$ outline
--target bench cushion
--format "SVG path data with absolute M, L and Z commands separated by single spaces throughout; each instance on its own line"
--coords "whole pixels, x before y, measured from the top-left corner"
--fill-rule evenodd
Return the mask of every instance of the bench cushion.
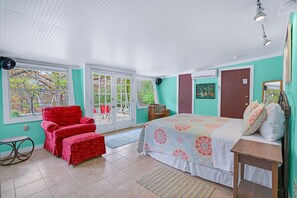
M 101 155 L 106 153 L 105 147 L 104 136 L 101 135 L 94 132 L 88 132 L 90 133 L 86 133 L 73 136 L 66 138 L 63 139 L 63 145 L 62 158 L 65 160 L 70 164 L 71 164 L 75 165 L 84 161 Z

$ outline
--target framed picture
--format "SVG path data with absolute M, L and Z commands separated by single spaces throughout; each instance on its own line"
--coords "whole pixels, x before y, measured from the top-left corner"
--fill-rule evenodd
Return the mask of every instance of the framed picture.
M 292 62 L 291 55 L 291 36 L 291 25 L 289 22 L 287 29 L 286 39 L 285 43 L 283 59 L 284 71 L 284 80 L 286 84 L 287 84 L 291 83 L 292 79 L 292 65 L 291 60 Z
M 196 84 L 196 98 L 199 99 L 214 99 L 215 97 L 215 83 L 209 83 L 207 84 Z

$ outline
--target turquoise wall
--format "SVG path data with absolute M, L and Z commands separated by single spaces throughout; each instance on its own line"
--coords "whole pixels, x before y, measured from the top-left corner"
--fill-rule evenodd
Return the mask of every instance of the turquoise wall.
M 148 108 L 144 108 L 142 109 L 137 109 L 136 112 L 136 122 L 137 124 L 141 124 L 147 122 L 148 120 Z
M 217 90 L 218 82 L 218 78 L 205 78 L 203 79 L 199 79 L 195 80 L 195 85 L 194 87 L 195 93 L 193 97 L 194 97 L 194 114 L 197 114 L 211 116 L 217 116 L 218 102 L 218 88 Z M 196 84 L 203 84 L 205 83 L 215 83 L 215 99 L 196 99 Z
M 73 69 L 72 72 L 73 85 L 74 91 L 75 104 L 81 106 L 83 111 L 84 111 L 84 93 L 83 76 L 83 69 L 77 70 Z
M 0 80 L 1 84 L 0 89 L 0 139 L 7 138 L 14 136 L 24 136 L 22 135 L 28 136 L 33 139 L 35 145 L 40 145 L 44 143 L 45 138 L 43 129 L 40 126 L 41 121 L 35 121 L 23 123 L 7 124 L 4 125 L 3 111 L 2 82 L 2 70 L 0 70 Z M 75 101 L 77 105 L 83 106 L 83 100 L 82 83 L 81 78 L 80 78 L 82 70 L 72 70 L 73 80 L 74 93 Z M 29 126 L 29 130 L 24 132 L 23 128 L 25 124 Z M 0 151 L 3 151 L 9 149 L 6 147 L 0 147 Z
M 262 85 L 264 81 L 278 80 L 282 80 L 282 56 L 275 57 L 248 62 L 233 65 L 223 66 L 220 68 L 234 67 L 241 66 L 254 65 L 254 85 L 253 100 L 262 101 Z M 206 115 L 216 116 L 218 112 L 218 93 L 216 89 L 216 98 L 214 99 L 195 99 L 194 104 L 194 110 L 195 114 L 199 114 Z M 215 83 L 216 88 L 217 90 L 218 82 L 218 78 L 205 78 L 201 79 L 195 80 L 195 84 L 202 83 Z M 196 90 L 195 93 L 196 95 Z
M 159 104 L 163 104 L 167 106 L 165 107 L 170 110 L 170 114 L 173 115 L 177 113 L 176 104 L 177 106 L 177 77 L 166 77 L 168 78 L 163 78 L 161 85 L 157 85 L 157 90 L 159 102 Z
M 297 122 L 296 116 L 297 114 L 296 110 L 297 100 L 297 14 L 296 12 L 291 15 L 292 33 L 292 82 L 288 85 L 285 86 L 285 90 L 287 94 L 290 106 L 291 106 L 291 113 L 290 132 L 291 130 L 290 137 L 290 147 L 289 151 L 290 153 L 289 174 L 290 178 L 289 179 L 289 189 L 290 197 L 294 197 L 294 192 L 293 194 L 294 186 L 294 181 L 297 181 L 297 168 L 296 170 L 297 162 L 297 134 L 297 128 L 296 130 Z

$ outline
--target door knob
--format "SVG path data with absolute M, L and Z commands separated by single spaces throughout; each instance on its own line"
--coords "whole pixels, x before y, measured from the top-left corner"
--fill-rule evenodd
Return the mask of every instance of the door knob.
M 245 103 L 245 106 L 248 106 L 248 103 Z

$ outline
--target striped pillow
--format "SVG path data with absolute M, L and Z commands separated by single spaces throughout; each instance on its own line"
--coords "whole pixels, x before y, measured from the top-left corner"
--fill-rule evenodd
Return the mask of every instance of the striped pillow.
M 250 135 L 257 131 L 261 126 L 268 116 L 267 109 L 265 108 L 263 103 L 261 103 L 253 110 L 251 112 L 243 121 L 242 131 L 242 135 Z
M 256 107 L 257 109 L 257 107 L 259 104 L 257 100 L 254 101 L 247 106 L 244 112 L 243 116 L 244 120 Z

